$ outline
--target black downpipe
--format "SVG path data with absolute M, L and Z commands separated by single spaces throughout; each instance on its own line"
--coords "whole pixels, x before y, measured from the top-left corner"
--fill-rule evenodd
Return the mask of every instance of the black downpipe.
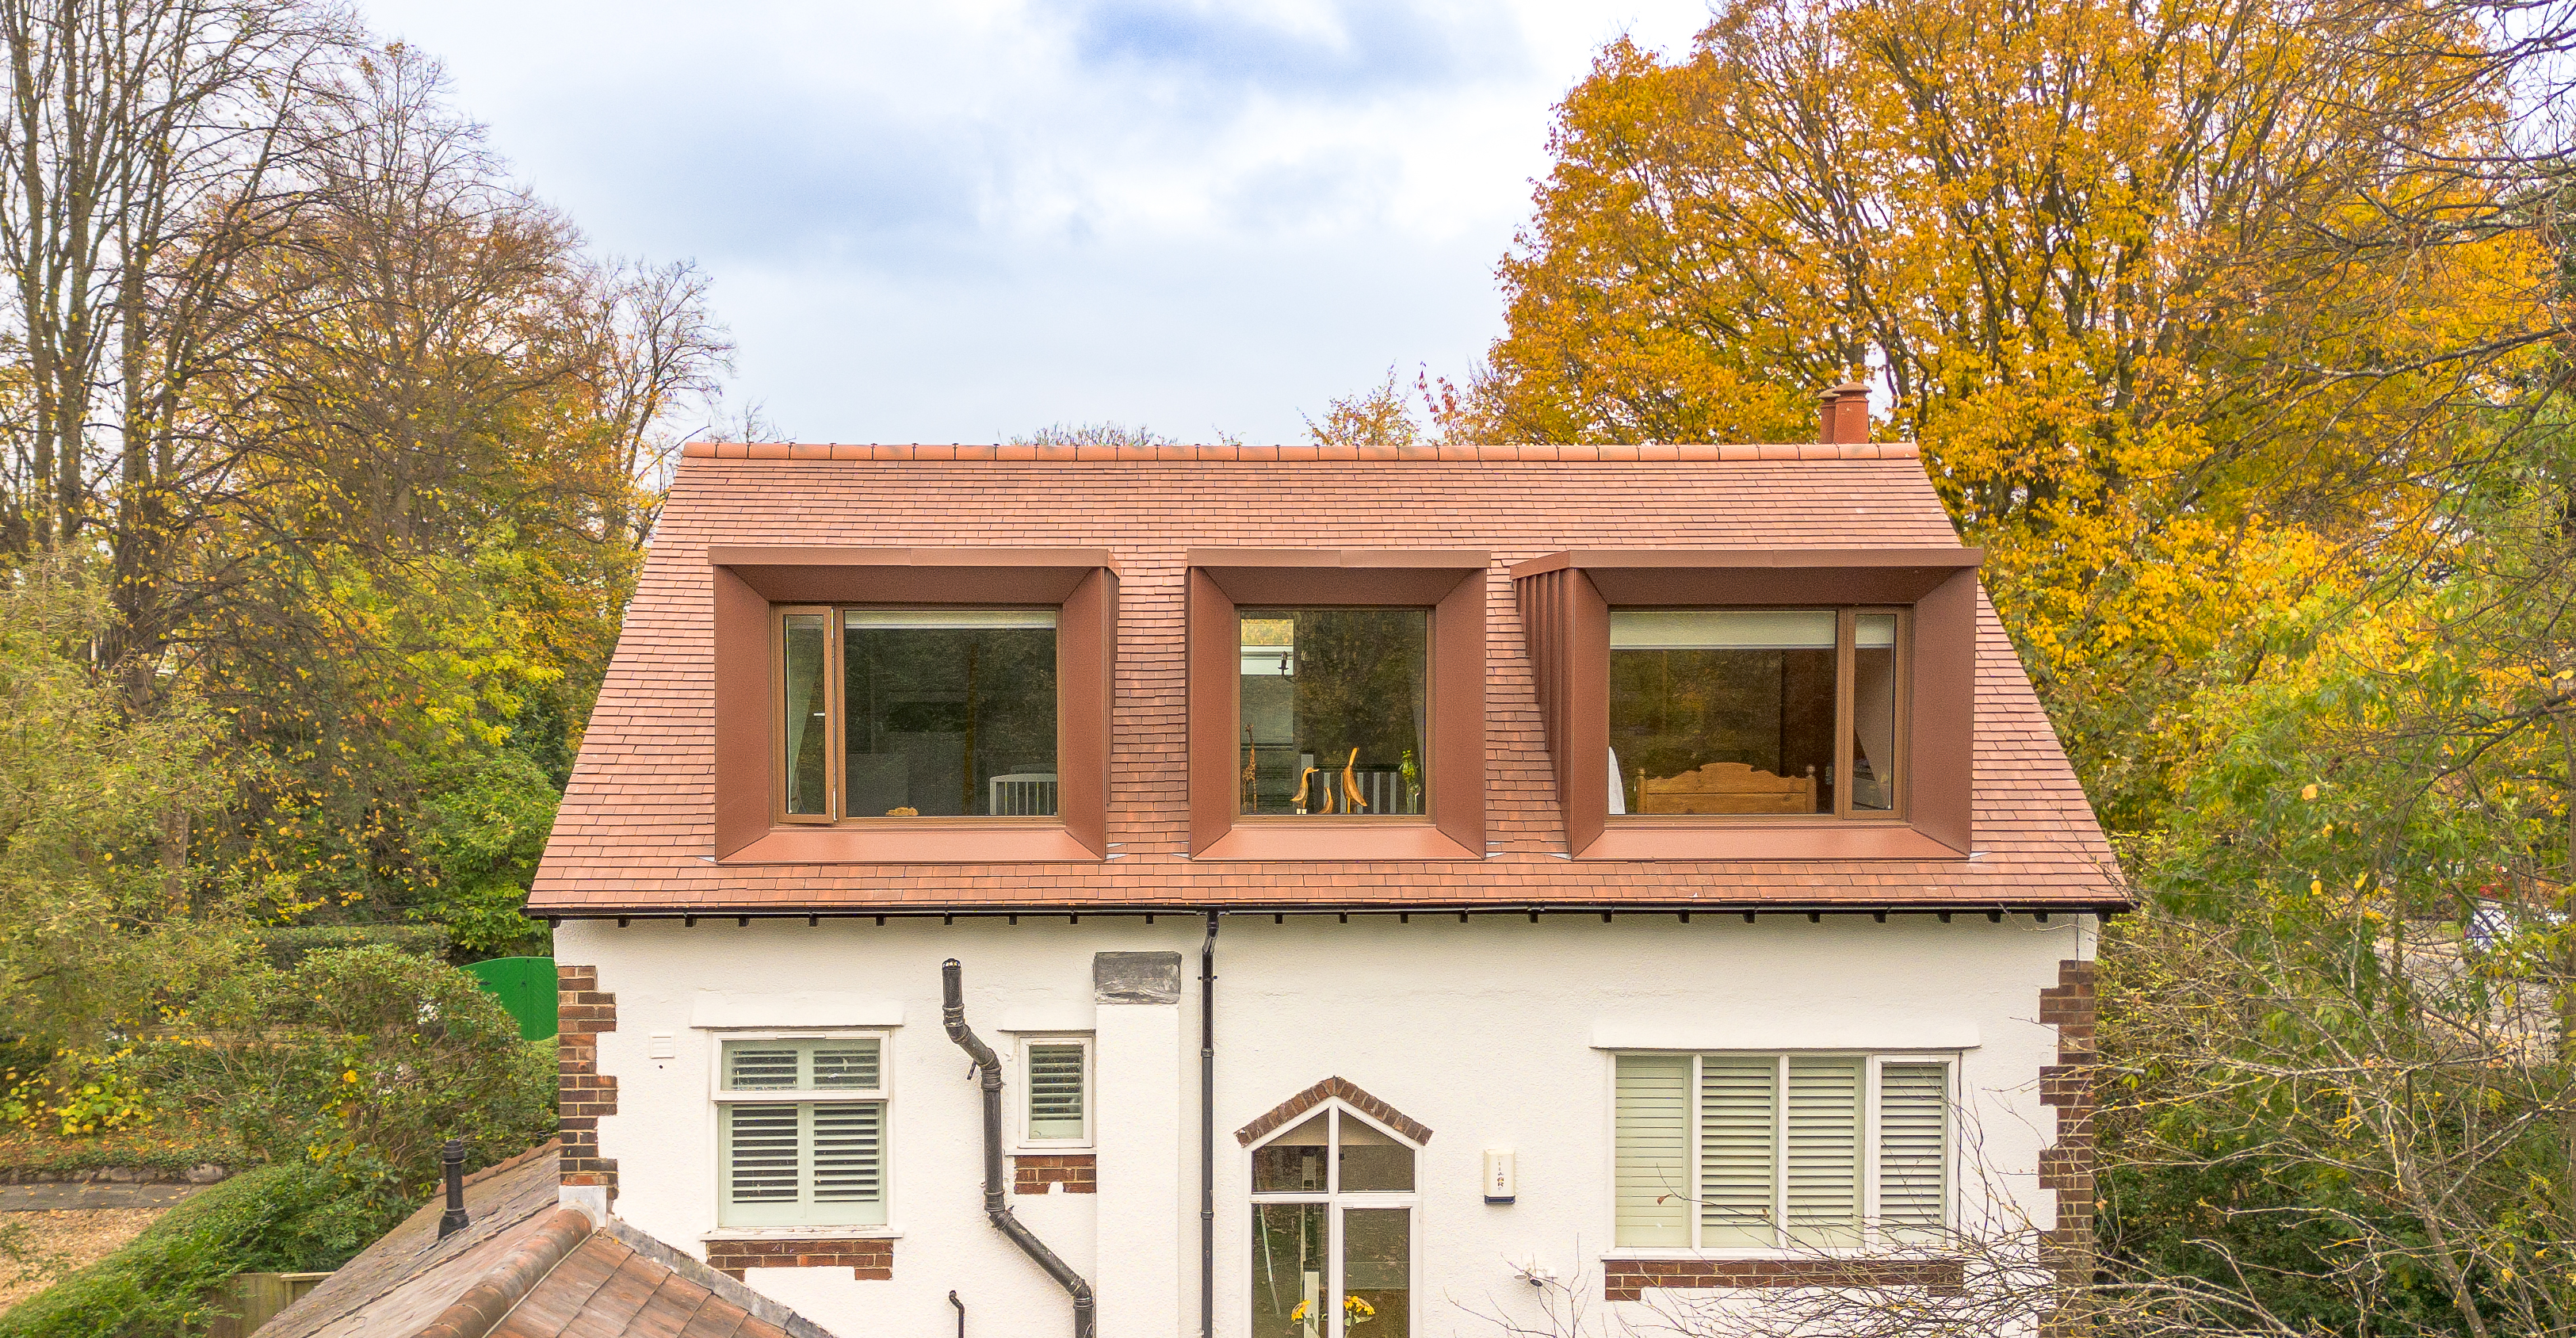
M 1201 1164 L 1200 1168 L 1202 1248 L 1200 1303 L 1202 1338 L 1213 1338 L 1215 1239 L 1214 1178 L 1215 1171 L 1214 1132 L 1214 1044 L 1213 1021 L 1214 988 L 1213 949 L 1219 926 L 1219 911 L 1206 912 L 1206 935 L 1202 947 L 1202 1018 L 1200 1138 Z
M 1096 1302 L 1091 1287 L 1027 1228 L 1006 1204 L 1002 1164 L 1002 1079 L 1000 1058 L 966 1025 L 962 1000 L 961 965 L 955 958 L 943 963 L 944 1024 L 948 1037 L 968 1053 L 979 1071 L 982 1096 L 985 1211 L 991 1223 L 1067 1290 L 1073 1299 L 1074 1338 L 1093 1338 Z

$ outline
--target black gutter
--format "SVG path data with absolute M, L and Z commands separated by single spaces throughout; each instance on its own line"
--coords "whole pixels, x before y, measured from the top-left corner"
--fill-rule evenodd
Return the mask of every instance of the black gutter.
M 1201 1164 L 1200 1168 L 1202 1248 L 1200 1306 L 1201 1338 L 1213 1338 L 1215 1239 L 1214 1180 L 1215 1173 L 1214 1116 L 1214 1049 L 1213 1016 L 1214 993 L 1213 948 L 1218 931 L 1220 911 L 1206 911 L 1206 935 L 1202 947 L 1202 1044 L 1200 1060 L 1201 1074 Z
M 1002 1165 L 1002 1077 L 999 1056 L 966 1025 L 962 1000 L 961 965 L 955 958 L 943 963 L 943 1021 L 948 1037 L 968 1053 L 981 1073 L 985 1212 L 991 1223 L 1067 1290 L 1073 1300 L 1074 1338 L 1093 1338 L 1096 1301 L 1090 1286 L 1027 1228 L 1006 1204 Z

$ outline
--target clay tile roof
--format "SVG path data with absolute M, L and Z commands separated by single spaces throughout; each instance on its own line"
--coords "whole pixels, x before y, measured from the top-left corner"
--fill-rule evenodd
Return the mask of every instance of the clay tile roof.
M 1973 851 L 1967 860 L 1619 863 L 1570 860 L 1509 568 L 1566 549 L 1949 547 L 1959 541 L 1912 445 L 1436 446 L 1385 459 L 1331 458 L 1314 446 L 998 447 L 689 443 L 665 507 L 530 899 L 536 915 L 929 913 L 948 910 L 1167 909 L 1375 903 L 1493 909 L 1587 906 L 1852 908 L 2105 906 L 2125 900 L 2109 850 L 2008 638 L 1983 599 L 1979 601 Z M 713 861 L 710 545 L 1086 548 L 1110 550 L 1121 577 L 1107 862 L 1030 864 L 718 864 Z M 1485 549 L 1493 554 L 1488 598 L 1487 859 L 1434 864 L 1215 862 L 1188 859 L 1182 618 L 1187 550 L 1218 547 Z
M 558 1206 L 558 1152 L 552 1142 L 470 1178 L 465 1191 L 469 1226 L 442 1241 L 437 1232 L 443 1201 L 423 1208 L 259 1329 L 264 1338 L 378 1338 L 384 1334 L 432 1338 L 558 1338 L 575 1331 L 585 1338 L 666 1338 L 684 1333 L 735 1338 L 832 1338 L 827 1332 L 776 1302 L 616 1220 L 599 1230 L 580 1212 Z

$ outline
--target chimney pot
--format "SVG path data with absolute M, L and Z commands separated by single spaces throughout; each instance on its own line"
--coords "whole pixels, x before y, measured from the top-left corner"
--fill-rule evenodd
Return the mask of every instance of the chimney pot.
M 1862 444 L 1869 439 L 1869 388 L 1860 382 L 1845 382 L 1821 393 L 1819 441 L 1825 444 Z

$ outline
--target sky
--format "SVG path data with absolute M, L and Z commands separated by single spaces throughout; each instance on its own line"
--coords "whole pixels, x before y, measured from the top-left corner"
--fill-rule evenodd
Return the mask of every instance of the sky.
M 830 3 L 822 0 L 360 0 L 378 37 L 409 42 L 445 63 L 458 101 L 531 190 L 565 210 L 601 254 L 694 262 L 712 278 L 714 308 L 737 342 L 730 409 L 757 402 L 782 436 L 801 441 L 996 442 L 1060 424 L 1115 422 L 1183 440 L 1298 441 L 1331 400 L 1421 368 L 1462 380 L 1502 327 L 1494 269 L 1528 214 L 1554 105 L 1614 37 L 1677 53 L 1707 18 L 1706 0 L 996 0 Z

